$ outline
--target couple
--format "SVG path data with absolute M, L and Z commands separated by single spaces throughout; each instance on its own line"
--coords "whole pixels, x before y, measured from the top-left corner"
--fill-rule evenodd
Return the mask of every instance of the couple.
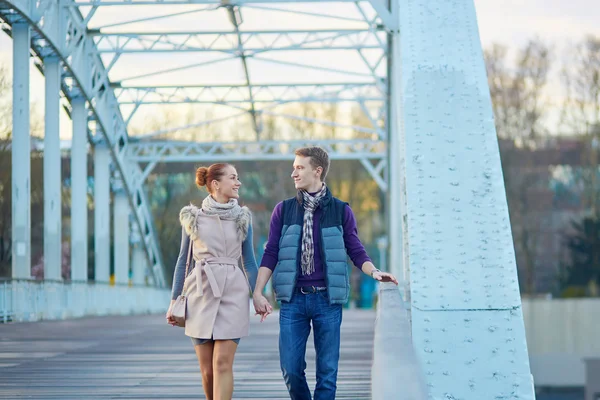
M 375 268 L 358 237 L 355 218 L 349 205 L 332 196 L 324 182 L 330 164 L 327 152 L 318 147 L 296 149 L 292 175 L 298 195 L 276 205 L 271 218 L 269 235 L 261 266 L 257 268 L 253 249 L 251 215 L 247 207 L 240 207 L 237 201 L 241 184 L 235 168 L 228 164 L 215 164 L 197 169 L 196 182 L 199 187 L 206 186 L 209 193 L 199 208 L 192 205 L 181 209 L 182 239 L 181 248 L 174 274 L 171 305 L 166 316 L 168 324 L 176 325 L 172 310 L 175 300 L 185 287 L 187 293 L 192 286 L 201 299 L 193 313 L 201 316 L 201 324 L 187 319 L 185 326 L 185 334 L 191 337 L 201 369 L 203 386 L 207 399 L 223 400 L 232 398 L 234 356 L 241 337 L 248 336 L 249 317 L 248 284 L 253 290 L 254 307 L 262 322 L 272 311 L 272 307 L 262 293 L 271 275 L 277 300 L 281 301 L 279 345 L 281 370 L 291 399 L 311 400 L 311 393 L 305 378 L 305 351 L 312 324 L 314 330 L 317 370 L 315 400 L 335 400 L 340 344 L 340 331 L 343 304 L 349 299 L 349 273 L 346 266 L 347 256 L 366 274 L 379 281 L 397 283 L 396 277 Z M 189 267 L 201 268 L 195 279 L 186 279 L 186 261 L 190 249 L 194 262 Z M 238 267 L 240 256 L 243 261 L 243 269 Z

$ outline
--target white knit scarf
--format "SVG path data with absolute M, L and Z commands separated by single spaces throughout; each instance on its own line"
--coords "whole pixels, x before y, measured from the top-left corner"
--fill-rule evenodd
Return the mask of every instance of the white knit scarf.
M 237 220 L 237 219 L 242 211 L 242 207 L 238 203 L 237 199 L 232 198 L 226 203 L 220 203 L 215 200 L 210 194 L 202 201 L 202 212 L 207 215 L 214 215 L 218 216 L 222 219 L 227 220 Z
M 251 214 L 248 208 L 239 206 L 237 199 L 232 199 L 226 204 L 216 202 L 210 195 L 203 200 L 201 209 L 193 205 L 183 207 L 180 212 L 180 221 L 187 233 L 194 240 L 199 237 L 198 223 L 197 218 L 199 214 L 214 216 L 218 216 L 224 220 L 231 220 L 235 221 L 239 236 L 242 241 L 246 239 L 249 227 L 251 223 Z

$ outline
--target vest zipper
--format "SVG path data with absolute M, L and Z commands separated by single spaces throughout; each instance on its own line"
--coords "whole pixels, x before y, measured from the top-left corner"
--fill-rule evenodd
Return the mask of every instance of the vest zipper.
M 331 305 L 331 297 L 329 281 L 328 276 L 328 268 L 325 249 L 325 243 L 323 235 L 323 222 L 325 214 L 325 209 L 322 210 L 320 221 L 320 230 L 319 234 L 321 242 L 321 255 L 323 262 L 323 268 L 325 279 L 327 290 L 329 304 Z

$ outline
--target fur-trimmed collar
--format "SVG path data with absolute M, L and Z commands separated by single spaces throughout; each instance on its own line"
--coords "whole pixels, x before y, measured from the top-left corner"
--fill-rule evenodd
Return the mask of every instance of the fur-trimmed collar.
M 192 204 L 189 205 L 182 208 L 179 215 L 181 225 L 185 228 L 186 232 L 190 237 L 193 240 L 198 238 L 198 223 L 197 219 L 199 215 L 203 215 L 202 209 Z M 251 221 L 251 213 L 248 207 L 244 206 L 236 220 L 237 229 L 242 241 L 246 239 Z

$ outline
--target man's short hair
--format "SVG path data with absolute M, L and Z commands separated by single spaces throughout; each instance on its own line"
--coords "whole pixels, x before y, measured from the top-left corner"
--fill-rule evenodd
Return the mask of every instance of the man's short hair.
M 313 168 L 322 167 L 322 173 L 320 178 L 322 182 L 324 182 L 328 172 L 330 164 L 328 153 L 322 148 L 317 146 L 313 146 L 307 147 L 300 148 L 295 151 L 295 156 L 310 157 L 310 163 Z

